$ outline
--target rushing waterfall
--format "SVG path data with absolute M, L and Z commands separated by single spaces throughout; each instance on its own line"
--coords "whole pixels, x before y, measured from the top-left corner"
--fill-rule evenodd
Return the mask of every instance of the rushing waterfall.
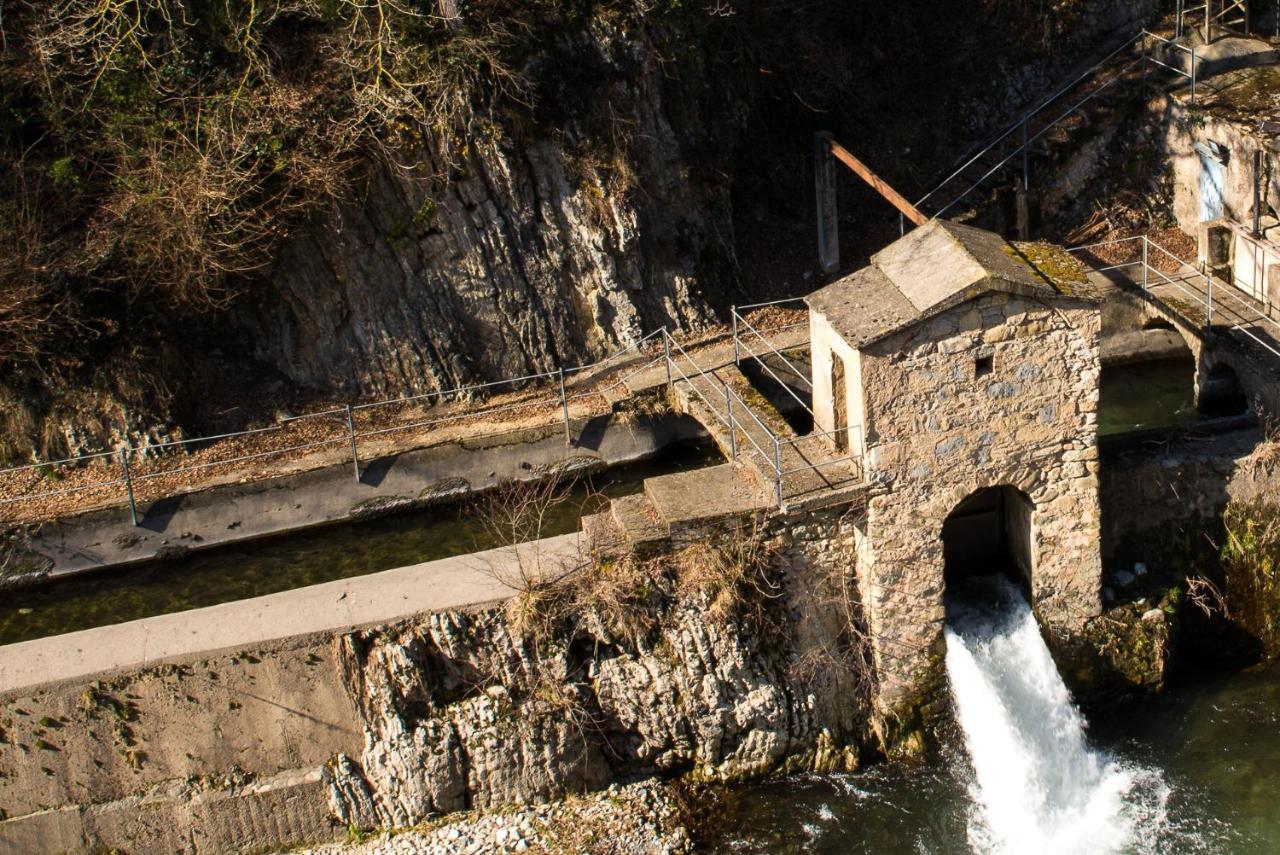
M 969 840 L 974 852 L 1045 855 L 1155 851 L 1165 820 L 1169 791 L 1158 771 L 1125 764 L 1088 745 L 1083 717 L 1073 704 L 1025 600 L 1011 583 L 993 578 L 980 580 L 982 594 L 952 608 L 946 633 L 946 664 L 956 711 L 971 766 Z

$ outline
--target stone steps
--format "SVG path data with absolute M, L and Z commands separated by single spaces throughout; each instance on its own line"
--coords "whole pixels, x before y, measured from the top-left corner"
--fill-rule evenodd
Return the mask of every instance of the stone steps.
M 688 529 L 699 529 L 706 523 L 765 509 L 772 504 L 770 497 L 760 490 L 744 467 L 731 463 L 646 479 L 644 493 L 654 512 L 670 536 L 676 536 Z
M 840 460 L 846 454 L 833 452 L 820 438 L 806 440 L 795 435 L 776 412 L 755 412 L 756 418 L 745 412 L 738 412 L 744 405 L 740 399 L 733 398 L 737 460 L 752 476 L 758 488 L 778 502 L 777 464 L 783 470 L 781 504 L 789 510 L 800 504 L 815 507 L 835 501 L 846 492 L 859 490 L 863 483 L 859 467 Z M 726 457 L 732 458 L 735 446 L 728 427 L 728 405 L 724 392 L 725 382 L 736 388 L 741 383 L 733 376 L 742 377 L 736 366 L 722 366 L 702 374 L 690 375 L 687 381 L 682 377 L 675 385 L 675 397 L 680 408 L 703 424 Z M 780 440 L 775 461 L 774 436 Z M 771 423 L 776 423 L 777 430 L 772 430 Z

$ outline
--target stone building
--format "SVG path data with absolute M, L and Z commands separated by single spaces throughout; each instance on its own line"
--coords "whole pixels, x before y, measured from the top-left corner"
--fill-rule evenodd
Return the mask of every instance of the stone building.
M 1099 303 L 1078 265 L 1062 251 L 1044 244 L 1016 245 L 983 230 L 938 220 L 913 231 L 873 257 L 870 265 L 808 296 L 816 431 L 827 434 L 832 445 L 861 455 L 870 491 L 858 528 L 858 582 L 875 651 L 882 711 L 890 713 L 910 700 L 941 650 L 945 587 L 967 574 L 1004 571 L 1023 585 L 1043 626 L 1071 631 L 1102 611 L 1097 436 L 1101 315 Z

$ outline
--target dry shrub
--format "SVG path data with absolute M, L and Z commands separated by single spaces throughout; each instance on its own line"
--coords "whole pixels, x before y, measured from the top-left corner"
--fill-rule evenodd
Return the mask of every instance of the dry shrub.
M 1226 597 L 1219 587 L 1211 580 L 1203 576 L 1194 576 L 1186 578 L 1187 600 L 1200 609 L 1207 618 L 1218 614 L 1226 619 L 1230 619 L 1230 614 Z
M 757 618 L 763 617 L 764 604 L 780 595 L 780 587 L 769 578 L 769 567 L 776 548 L 764 535 L 757 520 L 745 525 L 734 525 L 720 532 L 709 541 L 689 545 L 675 555 L 676 580 L 675 591 L 681 599 L 705 604 L 707 616 L 718 623 L 742 614 L 746 608 Z
M 869 703 L 875 689 L 876 671 L 872 658 L 874 637 L 866 619 L 866 612 L 856 585 L 856 557 L 849 553 L 844 560 L 831 561 L 808 596 L 811 613 L 827 615 L 829 622 L 822 632 L 810 634 L 809 642 L 788 665 L 788 677 L 797 684 L 817 689 L 837 689 L 833 694 L 849 699 L 850 703 Z
M 1280 655 L 1280 506 L 1266 502 L 1244 503 L 1231 502 L 1222 516 L 1227 537 L 1221 551 L 1222 565 L 1225 571 L 1227 594 L 1233 620 L 1263 642 L 1269 655 Z
M 550 561 L 533 543 L 542 539 L 550 513 L 569 499 L 572 484 L 548 480 L 506 483 L 477 501 L 474 512 L 494 541 L 514 549 L 513 560 L 491 563 L 486 570 L 514 593 L 506 605 L 509 623 L 516 634 L 543 643 L 576 623 L 601 638 L 643 647 L 658 627 L 667 608 L 677 602 L 696 603 L 712 620 L 723 622 L 732 619 L 763 621 L 768 601 L 779 596 L 779 587 L 770 579 L 769 568 L 774 549 L 757 522 L 726 527 L 704 541 L 686 546 L 671 556 L 642 559 L 631 551 L 609 551 L 599 544 L 583 543 L 571 561 Z
M 49 285 L 59 273 L 113 288 L 130 299 L 152 295 L 192 309 L 223 307 L 251 273 L 270 263 L 281 236 L 309 214 L 333 202 L 351 183 L 350 164 L 371 154 L 391 159 L 406 144 L 430 143 L 440 161 L 452 165 L 467 154 L 468 141 L 481 137 L 491 105 L 523 98 L 524 84 L 507 60 L 519 35 L 515 26 L 488 13 L 487 3 L 469 4 L 466 22 L 446 22 L 427 5 L 396 0 L 233 0 L 205 5 L 182 0 L 13 0 L 0 18 L 0 158 L 21 212 L 54 211 L 52 218 L 0 231 L 5 293 L 0 294 L 0 332 L 13 344 L 0 346 L 0 359 L 32 361 L 44 352 L 29 330 L 59 308 Z M 29 263 L 33 250 L 65 243 L 47 270 Z M 12 279 L 10 267 L 24 264 L 41 276 Z

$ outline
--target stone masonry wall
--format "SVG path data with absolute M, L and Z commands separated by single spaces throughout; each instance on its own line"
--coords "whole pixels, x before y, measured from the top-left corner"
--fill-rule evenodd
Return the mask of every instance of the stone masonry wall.
M 1031 586 L 1034 608 L 1043 622 L 1072 630 L 1100 611 L 1099 509 L 1097 491 L 1096 413 L 1098 401 L 1100 314 L 1095 306 L 1066 298 L 1050 304 L 1003 294 L 988 294 L 874 345 L 863 353 L 862 366 L 869 449 L 865 465 L 876 490 L 869 502 L 858 571 L 880 673 L 882 713 L 906 703 L 940 654 L 944 617 L 942 523 L 960 501 L 983 486 L 1010 485 L 1025 493 L 1034 506 Z M 992 372 L 975 377 L 975 357 L 992 356 Z

